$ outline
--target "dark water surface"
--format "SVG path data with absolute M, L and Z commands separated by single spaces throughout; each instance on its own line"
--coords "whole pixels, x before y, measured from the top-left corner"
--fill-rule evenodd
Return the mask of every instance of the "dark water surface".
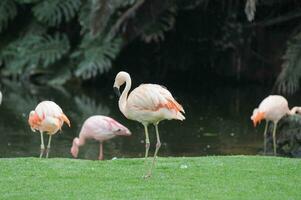
M 128 120 L 119 111 L 116 97 L 111 89 L 84 88 L 58 88 L 30 86 L 23 87 L 21 83 L 5 82 L 2 84 L 3 100 L 0 113 L 1 117 L 0 126 L 0 157 L 39 156 L 40 135 L 31 131 L 27 123 L 28 114 L 41 100 L 53 100 L 60 106 L 71 121 L 71 129 L 64 125 L 62 132 L 53 137 L 50 157 L 71 157 L 70 150 L 73 138 L 78 135 L 81 126 L 84 120 L 91 115 L 100 114 L 112 117 L 129 128 L 133 134 L 129 137 L 117 137 L 104 143 L 104 149 L 105 159 L 125 157 L 142 157 L 144 153 L 144 130 L 142 125 L 137 122 Z M 209 155 L 258 154 L 262 149 L 264 124 L 254 129 L 250 120 L 250 116 L 254 107 L 258 105 L 261 99 L 267 95 L 267 90 L 257 87 L 248 86 L 240 88 L 222 87 L 196 91 L 180 90 L 170 90 L 177 99 L 183 106 L 186 112 L 186 120 L 182 122 L 174 120 L 160 122 L 159 129 L 163 145 L 160 150 L 159 156 L 200 156 Z M 96 159 L 98 154 L 98 143 L 90 140 L 84 147 L 80 148 L 79 158 L 88 159 Z M 151 147 L 150 152 L 152 156 L 155 145 L 154 127 L 150 127 Z M 45 136 L 45 142 L 46 144 L 49 136 Z

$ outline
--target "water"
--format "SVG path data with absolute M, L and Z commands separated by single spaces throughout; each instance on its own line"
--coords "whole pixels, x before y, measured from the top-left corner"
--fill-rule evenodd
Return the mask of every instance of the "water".
M 55 101 L 69 118 L 71 122 L 71 129 L 64 125 L 60 134 L 56 134 L 52 140 L 52 148 L 49 157 L 71 157 L 70 150 L 73 138 L 77 136 L 84 120 L 91 115 L 100 114 L 112 117 L 129 128 L 133 134 L 129 137 L 117 137 L 104 143 L 104 151 L 105 159 L 128 157 L 144 157 L 144 130 L 142 125 L 137 122 L 128 120 L 119 111 L 116 98 L 112 89 L 84 88 L 58 88 L 31 86 L 24 87 L 21 83 L 9 82 L 4 81 L 2 85 L 3 99 L 0 115 L 0 157 L 39 156 L 40 135 L 31 131 L 27 123 L 28 113 L 35 108 L 38 102 L 46 99 Z M 196 91 L 182 90 L 170 90 L 183 106 L 186 112 L 186 120 L 182 122 L 174 120 L 161 122 L 159 128 L 162 145 L 158 156 L 193 156 L 216 155 L 232 155 L 239 154 L 252 155 L 260 153 L 262 149 L 264 124 L 255 129 L 252 125 L 250 118 L 253 109 L 266 94 L 267 90 L 251 86 L 241 88 L 221 87 Z M 98 143 L 90 140 L 84 147 L 80 148 L 79 158 L 86 159 L 97 159 L 98 153 Z M 154 128 L 150 126 L 151 156 L 154 151 L 155 145 L 155 139 Z M 45 144 L 48 140 L 48 136 L 45 136 Z

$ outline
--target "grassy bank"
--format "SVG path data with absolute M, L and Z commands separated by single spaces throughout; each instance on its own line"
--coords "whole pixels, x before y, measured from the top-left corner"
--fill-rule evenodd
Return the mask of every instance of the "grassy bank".
M 216 199 L 258 199 L 282 199 L 301 199 L 301 160 L 275 157 L 249 156 L 219 156 L 217 157 L 179 158 L 160 158 L 156 169 L 152 178 L 145 180 L 141 178 L 145 171 L 145 167 L 142 159 L 126 159 L 103 161 L 97 161 L 66 159 L 13 158 L 9 159 L 0 159 L 0 199 Z

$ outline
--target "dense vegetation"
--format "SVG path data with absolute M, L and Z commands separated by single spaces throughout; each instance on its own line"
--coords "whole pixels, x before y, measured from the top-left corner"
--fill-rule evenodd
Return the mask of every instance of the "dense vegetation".
M 156 73 L 163 77 L 170 72 L 184 72 L 196 79 L 203 78 L 210 74 L 216 77 L 229 78 L 236 81 L 257 79 L 274 81 L 280 71 L 279 68 L 282 64 L 282 70 L 276 81 L 276 88 L 284 92 L 295 92 L 298 88 L 301 74 L 300 59 L 300 25 L 299 20 L 301 2 L 296 0 L 248 0 L 244 1 L 236 0 L 231 1 L 223 0 L 100 0 L 1 0 L 0 5 L 0 57 L 1 75 L 6 77 L 27 80 L 37 79 L 41 82 L 52 84 L 62 84 L 73 79 L 80 80 L 91 79 L 111 69 L 113 65 L 126 64 L 135 67 L 146 69 L 152 74 Z M 287 40 L 287 46 L 283 45 Z

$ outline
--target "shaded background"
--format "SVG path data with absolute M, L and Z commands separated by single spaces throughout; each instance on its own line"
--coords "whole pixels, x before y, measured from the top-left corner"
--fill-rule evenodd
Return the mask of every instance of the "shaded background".
M 112 86 L 116 73 L 123 69 L 131 74 L 134 88 L 145 81 L 165 85 L 185 108 L 187 118 L 184 122 L 167 121 L 160 124 L 163 145 L 160 155 L 185 156 L 228 154 L 261 154 L 263 126 L 254 129 L 250 121 L 250 114 L 263 98 L 270 94 L 283 94 L 288 98 L 290 107 L 300 104 L 299 79 L 301 75 L 300 60 L 301 50 L 300 21 L 301 1 L 294 0 L 152 0 L 1 0 L 0 5 L 0 72 L 2 83 L 1 87 L 4 97 L 1 111 L 0 157 L 31 156 L 39 154 L 39 136 L 30 132 L 27 123 L 27 116 L 40 100 L 50 99 L 57 102 L 71 119 L 72 123 L 71 130 L 64 126 L 63 133 L 55 136 L 51 156 L 70 157 L 69 150 L 73 138 L 77 135 L 84 120 L 89 116 L 95 114 L 102 114 L 111 116 L 130 128 L 134 134 L 128 138 L 116 138 L 105 145 L 106 158 L 119 157 L 140 157 L 144 151 L 142 128 L 139 123 L 127 120 L 121 114 L 117 106 L 117 100 L 112 91 Z M 289 156 L 300 157 L 300 144 L 299 117 L 285 118 L 279 128 L 278 138 L 279 154 Z M 97 157 L 97 143 L 90 142 L 81 152 L 80 157 L 92 159 Z

